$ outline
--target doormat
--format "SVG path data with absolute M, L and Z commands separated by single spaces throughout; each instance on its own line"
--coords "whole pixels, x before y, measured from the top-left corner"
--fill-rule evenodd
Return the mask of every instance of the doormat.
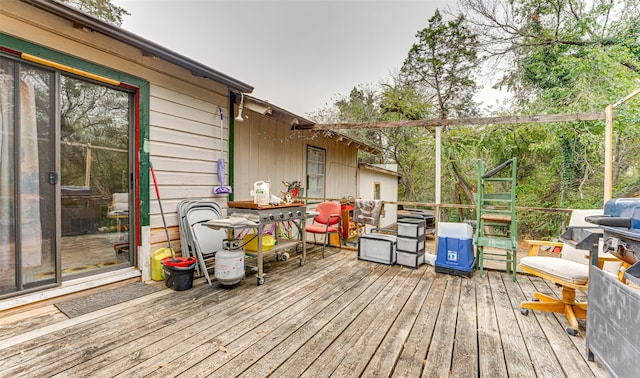
M 116 288 L 104 291 L 84 297 L 73 299 L 53 304 L 68 317 L 72 318 L 96 311 L 121 303 L 147 295 L 154 293 L 159 290 L 155 286 L 146 284 L 139 282 Z

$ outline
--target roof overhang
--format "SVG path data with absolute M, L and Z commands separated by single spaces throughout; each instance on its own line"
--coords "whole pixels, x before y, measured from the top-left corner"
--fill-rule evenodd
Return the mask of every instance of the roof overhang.
M 349 145 L 353 145 L 359 150 L 378 156 L 382 154 L 382 151 L 372 146 L 363 143 L 357 140 L 335 131 L 331 131 L 330 133 L 322 132 L 321 130 L 321 134 L 340 143 L 344 143 L 349 146 Z
M 43 10 L 68 20 L 79 26 L 95 32 L 98 32 L 119 41 L 142 50 L 147 55 L 151 55 L 189 70 L 194 75 L 210 79 L 225 85 L 233 92 L 240 93 L 251 93 L 254 88 L 247 84 L 211 68 L 203 64 L 172 51 L 164 47 L 125 30 L 119 27 L 109 24 L 83 12 L 65 5 L 57 1 L 51 0 L 20 0 Z
M 394 171 L 374 165 L 366 163 L 359 163 L 358 166 L 361 169 L 365 169 L 392 176 L 401 177 L 401 176 L 398 172 Z
M 307 131 L 316 123 L 312 121 L 283 109 L 268 102 L 252 96 L 244 95 L 244 108 L 272 118 L 291 126 L 291 131 L 304 132 L 309 132 L 318 133 L 325 137 L 333 140 L 339 143 L 343 143 L 347 145 L 353 145 L 356 149 L 370 153 L 374 155 L 380 155 L 382 152 L 378 149 L 333 130 Z M 302 126 L 301 130 L 297 130 L 299 126 Z M 306 126 L 306 131 L 304 131 Z

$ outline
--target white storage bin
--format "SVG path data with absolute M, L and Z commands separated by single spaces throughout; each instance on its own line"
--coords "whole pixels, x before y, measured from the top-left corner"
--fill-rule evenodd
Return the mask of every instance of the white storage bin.
M 445 237 L 461 239 L 473 239 L 473 230 L 472 226 L 466 223 L 442 222 L 438 222 L 438 237 Z
M 396 262 L 397 264 L 413 268 L 417 268 L 424 263 L 424 258 L 425 254 L 423 253 L 418 254 L 412 253 L 400 252 L 396 252 Z
M 419 238 L 424 237 L 425 233 L 425 222 L 421 219 L 417 219 L 406 218 L 402 219 L 399 219 L 397 225 L 397 237 Z
M 386 264 L 394 264 L 396 260 L 396 236 L 392 235 L 370 233 L 359 237 L 358 240 L 358 259 L 369 261 Z
M 437 255 L 429 253 L 425 253 L 424 258 L 424 262 L 429 265 L 435 265 Z
M 414 254 L 424 252 L 425 248 L 425 241 L 424 237 L 421 239 L 407 238 L 397 237 L 397 245 L 396 247 L 397 251 L 407 252 L 414 253 Z

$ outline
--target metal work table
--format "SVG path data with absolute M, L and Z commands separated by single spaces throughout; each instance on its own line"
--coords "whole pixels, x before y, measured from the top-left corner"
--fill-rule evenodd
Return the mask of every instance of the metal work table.
M 228 203 L 227 216 L 234 218 L 244 218 L 250 221 L 251 224 L 236 224 L 222 225 L 218 223 L 214 223 L 206 224 L 210 227 L 228 228 L 230 233 L 234 233 L 237 230 L 250 228 L 255 230 L 258 236 L 257 245 L 257 272 L 256 276 L 258 285 L 264 284 L 265 278 L 263 267 L 264 256 L 262 235 L 266 226 L 289 221 L 299 221 L 294 223 L 298 229 L 299 233 L 299 240 L 291 240 L 277 239 L 278 243 L 268 252 L 273 252 L 277 253 L 290 248 L 297 248 L 298 244 L 302 243 L 302 254 L 299 258 L 299 265 L 303 266 L 306 258 L 306 235 L 304 223 L 307 217 L 306 212 L 306 205 L 303 203 L 296 203 L 281 205 L 276 205 L 260 206 L 250 201 L 233 201 Z M 274 228 L 274 237 L 276 237 L 277 232 Z

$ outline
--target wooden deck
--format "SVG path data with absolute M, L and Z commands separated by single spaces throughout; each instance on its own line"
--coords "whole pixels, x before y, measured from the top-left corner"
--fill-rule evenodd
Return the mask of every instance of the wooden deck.
M 266 265 L 266 284 L 257 287 L 255 278 L 249 277 L 233 289 L 205 285 L 203 279 L 197 279 L 192 289 L 180 292 L 165 289 L 154 294 L 69 320 L 52 306 L 25 320 L 0 322 L 0 376 L 61 377 L 117 376 L 128 377 L 204 376 L 345 377 L 365 376 L 386 377 L 609 377 L 608 373 L 596 362 L 588 362 L 585 355 L 584 328 L 576 338 L 566 334 L 567 321 L 561 316 L 538 313 L 522 316 L 518 305 L 536 290 L 558 295 L 558 289 L 539 279 L 521 275 L 515 283 L 504 273 L 491 271 L 481 279 L 477 273 L 470 279 L 439 274 L 426 264 L 418 270 L 359 261 L 356 252 L 343 250 L 324 259 L 318 250 L 309 254 L 306 264 L 299 268 L 296 259 Z

